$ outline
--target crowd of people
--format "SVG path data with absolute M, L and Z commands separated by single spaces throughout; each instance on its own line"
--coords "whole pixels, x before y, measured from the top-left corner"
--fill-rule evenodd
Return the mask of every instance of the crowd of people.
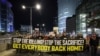
M 38 32 L 36 32 L 32 34 L 29 34 L 19 35 L 24 38 L 38 39 L 42 39 L 46 40 L 50 39 L 48 40 L 52 39 L 51 40 L 55 39 L 59 40 L 68 39 L 84 39 L 86 42 L 85 47 L 85 51 L 83 52 L 85 52 L 90 55 L 87 56 L 91 55 L 89 56 L 96 56 L 97 52 L 97 49 L 99 45 L 99 38 L 97 34 L 95 33 L 89 34 L 84 38 L 82 34 L 77 34 L 77 36 L 71 36 L 69 35 L 65 32 L 58 34 L 57 35 L 54 31 L 54 34 L 45 34 Z

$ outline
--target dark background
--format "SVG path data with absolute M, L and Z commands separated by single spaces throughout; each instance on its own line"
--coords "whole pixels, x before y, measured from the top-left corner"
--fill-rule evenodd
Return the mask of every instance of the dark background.
M 33 6 L 33 7 L 37 4 L 35 3 L 40 3 L 42 7 L 40 11 L 39 11 L 34 8 L 33 11 L 33 16 L 32 14 L 33 18 L 32 16 L 33 21 L 32 19 L 33 23 L 33 28 L 37 27 L 36 26 L 36 24 L 41 24 L 45 23 L 47 25 L 45 26 L 48 31 L 51 31 L 53 26 L 54 26 L 54 20 L 58 18 L 54 18 L 57 17 L 57 0 L 9 0 L 7 1 L 11 2 L 12 6 L 12 8 L 14 15 L 14 27 L 17 31 L 18 30 L 20 29 L 20 25 L 29 25 L 30 23 L 30 12 L 29 8 L 24 9 L 26 10 L 22 9 L 21 5 L 22 6 L 23 5 L 28 6 L 26 7 Z

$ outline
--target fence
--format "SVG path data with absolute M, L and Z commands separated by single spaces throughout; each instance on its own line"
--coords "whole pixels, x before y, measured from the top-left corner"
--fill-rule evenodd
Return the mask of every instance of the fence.
M 8 49 L 11 49 L 11 39 L 7 38 L 0 38 L 0 52 Z

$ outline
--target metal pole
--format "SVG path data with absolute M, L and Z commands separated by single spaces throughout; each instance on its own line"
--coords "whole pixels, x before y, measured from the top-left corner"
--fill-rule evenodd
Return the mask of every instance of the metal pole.
M 89 18 L 85 18 L 86 20 L 85 24 L 86 22 L 86 34 L 88 34 L 88 26 L 87 28 L 88 21 L 87 23 L 88 19 Z
M 32 8 L 30 8 L 30 32 L 32 35 Z

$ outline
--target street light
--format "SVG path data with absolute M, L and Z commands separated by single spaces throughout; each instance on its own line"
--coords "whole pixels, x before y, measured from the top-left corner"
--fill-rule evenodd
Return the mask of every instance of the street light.
M 36 25 L 39 26 L 39 24 Z
M 41 9 L 41 5 L 40 4 L 36 4 L 36 9 L 40 10 Z
M 42 24 L 43 28 L 45 25 L 46 24 Z
M 37 4 L 36 7 L 27 7 L 23 5 L 22 8 L 24 9 L 29 8 L 30 10 L 30 32 L 32 35 L 32 29 L 33 31 L 32 24 L 32 9 L 35 8 L 38 10 L 42 9 L 41 8 L 41 5 L 39 4 Z
M 27 8 L 23 5 L 22 8 L 25 9 Z

